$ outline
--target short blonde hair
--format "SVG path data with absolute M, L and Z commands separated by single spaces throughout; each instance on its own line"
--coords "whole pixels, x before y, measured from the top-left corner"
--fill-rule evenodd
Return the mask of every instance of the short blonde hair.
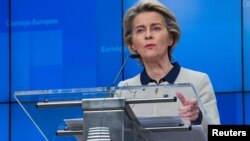
M 169 9 L 161 3 L 156 0 L 141 0 L 134 6 L 129 9 L 126 13 L 123 19 L 123 32 L 124 39 L 128 49 L 132 52 L 130 53 L 135 53 L 132 48 L 132 28 L 133 22 L 136 16 L 141 13 L 144 12 L 150 12 L 152 11 L 157 12 L 163 16 L 167 30 L 169 31 L 173 38 L 173 43 L 169 49 L 168 51 L 169 59 L 170 61 L 172 57 L 172 52 L 176 45 L 179 40 L 181 33 L 180 29 L 178 25 L 175 17 Z

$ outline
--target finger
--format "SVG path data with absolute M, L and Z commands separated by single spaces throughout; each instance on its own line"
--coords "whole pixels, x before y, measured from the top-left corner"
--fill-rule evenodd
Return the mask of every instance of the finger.
M 197 99 L 192 98 L 188 100 L 186 100 L 186 104 L 191 105 L 195 105 L 193 106 L 198 105 L 198 103 Z
M 199 109 L 194 110 L 189 112 L 180 112 L 181 119 L 182 118 L 186 120 L 196 120 L 198 118 L 199 114 Z
M 186 105 L 188 106 L 183 106 L 179 108 L 179 112 L 183 114 L 185 114 L 194 110 L 196 110 L 194 109 L 196 108 L 191 105 Z
M 177 92 L 176 95 L 179 99 L 183 105 L 186 105 L 186 98 L 181 94 L 183 93 Z
M 199 102 L 195 99 L 191 99 L 186 101 L 186 106 L 190 106 L 191 109 L 195 109 L 199 108 L 198 103 Z
M 197 110 L 193 111 L 193 113 L 190 117 L 189 116 L 190 120 L 194 121 L 197 120 L 198 116 L 199 118 L 199 112 L 200 112 L 198 108 Z

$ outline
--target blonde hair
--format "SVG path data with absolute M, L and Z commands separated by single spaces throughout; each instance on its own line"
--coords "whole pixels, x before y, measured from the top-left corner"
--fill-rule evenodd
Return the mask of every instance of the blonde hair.
M 125 15 L 123 19 L 123 28 L 124 32 L 123 34 L 126 45 L 130 52 L 134 54 L 135 53 L 132 48 L 132 25 L 135 17 L 139 14 L 143 12 L 150 12 L 152 11 L 157 12 L 163 16 L 167 30 L 169 31 L 173 38 L 173 44 L 169 48 L 168 52 L 169 58 L 170 61 L 172 57 L 172 52 L 176 45 L 179 40 L 181 33 L 180 29 L 178 25 L 175 17 L 169 9 L 161 3 L 156 0 L 140 0 L 140 1 L 128 10 Z

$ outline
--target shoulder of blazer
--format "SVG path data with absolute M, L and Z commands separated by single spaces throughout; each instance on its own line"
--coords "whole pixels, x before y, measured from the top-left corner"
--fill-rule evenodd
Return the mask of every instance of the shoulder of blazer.
M 186 80 L 193 81 L 191 80 L 196 81 L 200 81 L 204 79 L 205 77 L 205 80 L 208 76 L 206 73 L 202 72 L 189 69 L 181 67 L 180 73 L 179 74 L 177 78 L 177 81 L 184 80 Z

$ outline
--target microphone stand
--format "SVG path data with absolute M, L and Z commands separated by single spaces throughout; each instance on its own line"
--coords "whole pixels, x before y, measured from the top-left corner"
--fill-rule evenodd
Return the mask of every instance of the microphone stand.
M 122 65 L 122 66 L 116 76 L 112 84 L 113 87 L 118 78 L 120 74 L 124 68 L 129 58 L 135 59 L 136 58 L 140 58 L 140 55 L 138 54 L 132 54 L 128 56 L 127 56 L 123 64 Z
M 126 64 L 129 58 L 135 59 L 136 58 L 140 58 L 140 55 L 138 54 L 132 54 L 128 56 L 127 56 L 119 71 L 116 76 L 111 86 L 114 86 L 115 84 L 115 83 L 120 75 Z M 112 97 L 115 95 L 111 94 L 108 96 Z

